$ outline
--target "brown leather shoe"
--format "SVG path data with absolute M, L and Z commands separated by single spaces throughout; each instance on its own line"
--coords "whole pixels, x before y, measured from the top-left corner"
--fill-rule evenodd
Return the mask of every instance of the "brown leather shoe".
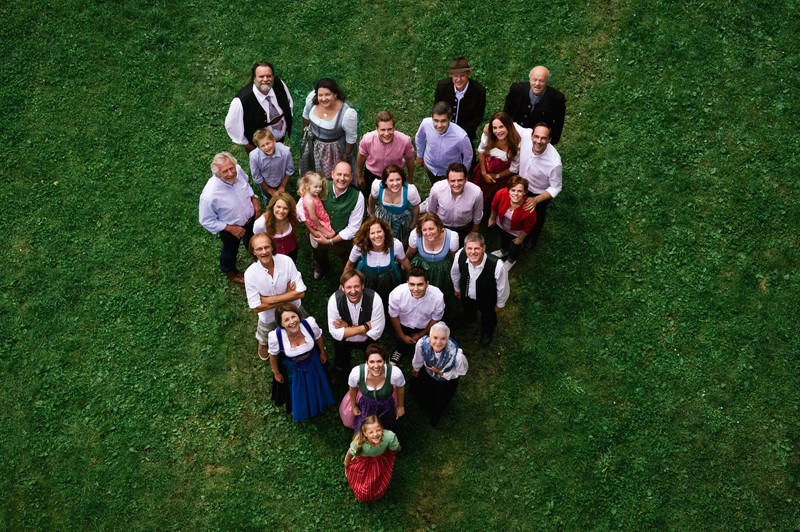
M 230 281 L 240 284 L 244 284 L 244 276 L 242 271 L 236 270 L 232 270 L 234 271 L 224 272 Z

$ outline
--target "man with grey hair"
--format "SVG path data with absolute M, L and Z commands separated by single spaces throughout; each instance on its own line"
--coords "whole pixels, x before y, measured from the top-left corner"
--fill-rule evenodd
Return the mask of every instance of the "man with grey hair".
M 412 372 L 415 378 L 413 387 L 422 409 L 429 412 L 432 426 L 438 425 L 442 413 L 451 400 L 455 393 L 459 378 L 468 372 L 468 362 L 458 344 L 450 338 L 450 328 L 443 322 L 439 321 L 431 326 L 429 334 L 417 341 L 412 362 Z
M 479 311 L 481 316 L 481 346 L 486 347 L 491 343 L 497 322 L 497 313 L 503 309 L 510 294 L 510 287 L 508 281 L 508 272 L 501 260 L 485 252 L 485 242 L 481 233 L 473 232 L 466 236 L 464 246 L 456 253 L 451 270 L 451 275 L 456 297 L 461 300 L 464 313 L 464 323 L 469 323 L 475 320 Z
M 550 72 L 545 66 L 536 66 L 530 71 L 529 82 L 513 83 L 506 97 L 503 110 L 511 116 L 515 122 L 528 129 L 533 129 L 537 123 L 546 123 L 550 129 L 550 143 L 555 145 L 559 142 L 564 124 L 566 108 L 566 99 L 563 94 L 549 85 Z
M 260 202 L 250 186 L 247 175 L 229 152 L 219 152 L 213 159 L 211 165 L 212 176 L 206 184 L 201 194 L 199 204 L 199 223 L 213 234 L 219 234 L 222 244 L 219 260 L 219 269 L 232 281 L 244 285 L 244 274 L 235 267 L 240 242 L 248 249 L 250 240 L 253 234 L 253 223 L 261 213 Z

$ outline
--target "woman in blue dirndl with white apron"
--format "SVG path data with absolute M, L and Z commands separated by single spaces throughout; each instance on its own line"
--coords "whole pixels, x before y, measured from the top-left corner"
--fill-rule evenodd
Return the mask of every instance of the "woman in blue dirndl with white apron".
M 323 411 L 326 406 L 333 404 L 333 396 L 323 366 L 327 359 L 326 349 L 322 340 L 322 332 L 313 317 L 302 320 L 296 306 L 286 303 L 276 309 L 275 317 L 280 326 L 268 334 L 268 349 L 273 376 L 272 398 L 277 406 L 286 406 L 287 412 L 291 412 L 294 421 L 301 421 L 315 416 Z

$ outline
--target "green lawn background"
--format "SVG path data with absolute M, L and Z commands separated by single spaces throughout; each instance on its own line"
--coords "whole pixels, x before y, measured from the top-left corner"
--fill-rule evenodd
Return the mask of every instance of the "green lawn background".
M 800 527 L 798 280 L 798 93 L 798 2 L 629 2 L 292 2 L 284 5 L 148 2 L 4 3 L 1 7 L 2 219 L 8 249 L 2 264 L 0 455 L 3 500 L 0 528 L 279 529 L 794 529 Z M 492 350 L 466 349 L 472 367 L 441 427 L 432 431 L 412 403 L 399 429 L 404 446 L 388 496 L 369 507 L 353 500 L 340 463 L 349 438 L 332 410 L 315 422 L 296 425 L 267 401 L 268 374 L 255 362 L 254 316 L 247 310 L 242 289 L 227 283 L 215 269 L 219 243 L 197 224 L 197 202 L 213 153 L 232 147 L 222 125 L 228 104 L 255 60 L 272 60 L 294 94 L 296 115 L 317 77 L 338 79 L 367 132 L 378 109 L 389 108 L 397 115 L 399 129 L 411 135 L 429 110 L 435 82 L 454 55 L 467 54 L 488 94 L 488 113 L 500 109 L 509 83 L 524 80 L 531 65 L 547 64 L 569 104 L 561 151 L 565 189 L 554 202 L 540 247 L 512 270 L 512 301 Z M 319 319 L 335 281 L 311 284 L 307 304 Z M 300 260 L 308 281 L 308 252 Z

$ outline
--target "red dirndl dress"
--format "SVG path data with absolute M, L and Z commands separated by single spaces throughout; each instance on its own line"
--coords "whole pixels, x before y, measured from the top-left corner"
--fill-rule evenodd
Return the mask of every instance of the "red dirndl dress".
M 376 456 L 359 456 L 352 459 L 345 470 L 346 476 L 357 500 L 364 502 L 370 502 L 380 499 L 386 492 L 391 480 L 395 459 L 395 451 L 387 449 L 383 454 Z
M 480 164 L 477 164 L 474 169 L 470 180 L 482 189 L 484 201 L 484 218 L 487 219 L 491 211 L 491 206 L 492 200 L 497 191 L 507 186 L 510 175 L 499 179 L 492 183 L 486 183 L 481 172 Z M 509 169 L 511 165 L 511 161 L 506 161 L 490 155 L 486 155 L 484 160 L 486 169 L 488 173 L 493 175 Z

